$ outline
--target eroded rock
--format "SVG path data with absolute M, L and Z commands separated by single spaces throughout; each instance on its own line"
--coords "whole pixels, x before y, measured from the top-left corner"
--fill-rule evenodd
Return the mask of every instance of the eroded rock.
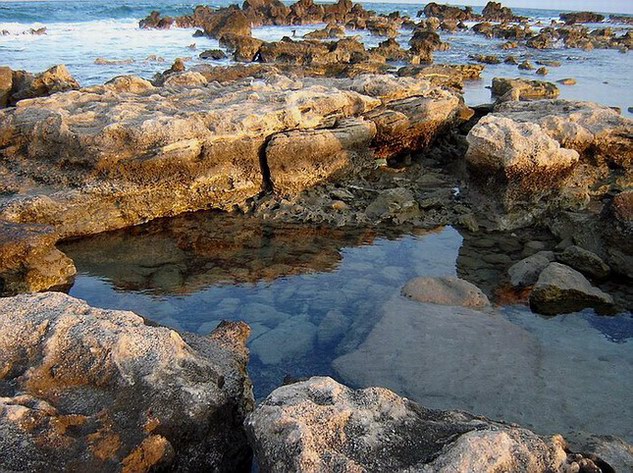
M 253 405 L 250 382 L 246 373 L 248 356 L 245 345 L 250 329 L 243 323 L 224 323 L 207 337 L 181 334 L 167 328 L 147 325 L 142 318 L 130 312 L 97 309 L 64 294 L 48 293 L 0 299 L 0 362 L 0 388 L 4 397 L 0 398 L 0 445 L 3 451 L 0 468 L 13 471 L 65 471 L 70 468 L 94 471 L 152 471 L 158 468 L 179 471 L 206 469 L 217 471 L 249 471 L 251 454 L 240 424 Z
M 403 295 L 416 301 L 437 304 L 475 308 L 481 308 L 489 305 L 490 303 L 487 297 L 481 290 L 471 283 L 462 279 L 451 277 L 420 277 L 409 280 L 402 290 Z

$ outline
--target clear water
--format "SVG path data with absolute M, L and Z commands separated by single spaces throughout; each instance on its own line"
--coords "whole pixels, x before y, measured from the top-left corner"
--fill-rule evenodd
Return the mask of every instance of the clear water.
M 119 0 L 107 2 L 56 0 L 52 1 L 0 2 L 0 31 L 7 30 L 10 34 L 0 37 L 0 64 L 32 71 L 39 71 L 63 62 L 83 85 L 92 85 L 104 82 L 120 74 L 135 74 L 150 78 L 156 73 L 164 70 L 178 57 L 186 59 L 189 66 L 202 63 L 225 65 L 231 60 L 201 60 L 198 56 L 202 51 L 219 47 L 217 40 L 192 37 L 193 30 L 176 28 L 165 31 L 140 30 L 137 22 L 155 9 L 166 15 L 189 14 L 198 1 L 175 1 L 171 0 L 141 1 Z M 514 54 L 521 58 L 560 60 L 563 65 L 559 68 L 550 68 L 549 81 L 573 76 L 579 83 L 575 86 L 561 86 L 562 98 L 589 100 L 620 108 L 625 115 L 633 116 L 628 110 L 633 104 L 633 53 L 624 54 L 610 50 L 587 53 L 579 50 L 558 50 L 538 51 L 523 49 L 507 52 L 497 49 L 502 41 L 485 39 L 468 32 L 457 34 L 441 34 L 452 46 L 451 51 L 436 53 L 436 61 L 444 63 L 467 63 L 471 54 Z M 520 71 L 514 66 L 501 64 L 487 67 L 482 80 L 469 85 L 465 95 L 468 103 L 473 105 L 490 101 L 488 88 L 493 76 L 541 78 L 532 72 Z M 253 35 L 262 39 L 275 40 L 292 33 L 293 28 L 300 35 L 321 26 L 314 25 L 298 27 L 273 27 L 255 28 Z M 415 17 L 421 5 L 401 4 L 367 3 L 366 8 L 382 13 L 396 11 Z M 515 9 L 515 13 L 546 23 L 553 18 L 558 18 L 559 10 L 541 10 Z M 46 35 L 36 36 L 20 33 L 44 26 L 48 29 Z M 374 46 L 382 39 L 360 32 L 368 46 Z M 399 40 L 404 44 L 409 38 L 410 32 L 403 31 Z M 94 64 L 97 59 L 120 62 L 112 64 Z M 228 5 L 230 0 L 210 3 L 217 7 Z M 625 26 L 616 26 L 622 32 Z
M 353 386 L 382 385 L 431 407 L 470 410 L 476 413 L 521 423 L 544 433 L 580 431 L 619 435 L 632 440 L 633 376 L 633 317 L 630 312 L 608 318 L 595 315 L 592 311 L 550 318 L 536 316 L 524 305 L 500 306 L 486 313 L 415 303 L 399 295 L 402 287 L 411 277 L 464 274 L 467 254 L 481 262 L 480 271 L 488 271 L 475 239 L 465 240 L 456 229 L 445 227 L 430 231 L 391 231 L 336 229 L 270 223 L 244 217 L 197 213 L 64 244 L 62 248 L 76 263 L 79 274 L 70 294 L 97 306 L 131 310 L 173 328 L 206 334 L 222 320 L 244 320 L 252 326 L 250 371 L 259 399 L 290 377 L 329 375 Z M 515 248 L 512 258 L 519 259 L 526 240 L 508 235 L 503 237 Z

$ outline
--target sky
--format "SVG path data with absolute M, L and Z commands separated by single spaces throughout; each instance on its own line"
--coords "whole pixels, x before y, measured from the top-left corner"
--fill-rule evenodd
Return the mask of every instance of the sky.
M 520 8 L 527 8 L 578 11 L 591 11 L 633 14 L 633 0 L 501 0 L 501 3 L 505 6 Z M 439 0 L 434 0 L 438 3 L 446 3 L 458 5 L 484 6 L 488 0 L 455 0 L 447 2 Z M 362 0 L 369 1 L 391 3 L 419 3 L 424 6 L 429 1 L 409 0 Z

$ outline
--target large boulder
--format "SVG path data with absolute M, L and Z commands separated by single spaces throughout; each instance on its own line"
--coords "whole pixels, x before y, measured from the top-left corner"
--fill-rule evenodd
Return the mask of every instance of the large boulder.
M 429 410 L 386 389 L 376 388 L 353 390 L 329 378 L 315 377 L 305 381 L 278 388 L 248 418 L 245 425 L 257 455 L 260 469 L 263 473 L 342 471 L 366 472 L 377 471 L 408 472 L 469 471 L 487 473 L 502 471 L 538 473 L 572 471 L 574 461 L 582 461 L 589 467 L 595 465 L 591 459 L 567 454 L 565 441 L 558 435 L 548 440 L 520 427 L 496 422 L 462 412 Z
M 80 85 L 72 76 L 65 65 L 58 65 L 50 68 L 43 72 L 37 74 L 33 74 L 25 71 L 13 71 L 6 67 L 0 68 L 0 108 L 7 106 L 13 106 L 19 101 L 25 99 L 48 96 L 57 92 L 62 92 L 70 90 L 79 89 Z
M 553 261 L 541 273 L 529 297 L 530 308 L 535 312 L 547 315 L 554 315 L 574 312 L 593 307 L 598 313 L 611 313 L 615 310 L 613 298 L 599 289 L 592 286 L 590 282 L 579 272 L 569 267 Z
M 570 245 L 557 257 L 558 261 L 590 277 L 601 279 L 607 278 L 610 272 L 610 268 L 599 256 L 594 253 L 576 245 Z
M 59 292 L 0 299 L 0 390 L 4 397 L 0 398 L 0 469 L 11 471 L 124 471 L 147 472 L 159 469 L 173 471 L 249 471 L 251 455 L 241 424 L 253 405 L 250 381 L 246 373 L 248 356 L 245 344 L 250 330 L 244 323 L 224 323 L 208 336 L 181 334 L 167 328 L 148 325 L 142 318 L 130 312 L 97 309 Z
M 540 274 L 555 258 L 554 252 L 549 251 L 542 251 L 521 260 L 511 266 L 508 270 L 508 274 L 510 278 L 510 282 L 513 287 L 521 288 L 524 287 L 531 286 L 536 283 Z
M 585 11 L 586 12 L 575 12 L 561 13 L 559 18 L 563 21 L 568 24 L 583 23 L 598 23 L 603 22 L 605 18 L 604 15 L 599 14 Z
M 482 15 L 486 20 L 493 21 L 510 21 L 521 20 L 515 16 L 512 11 L 509 7 L 505 7 L 499 2 L 489 1 L 486 5 L 482 11 Z
M 428 18 L 451 19 L 463 21 L 471 20 L 473 16 L 473 11 L 471 7 L 465 7 L 462 9 L 458 7 L 451 6 L 444 4 L 440 4 L 433 2 L 426 5 L 422 11 L 418 13 L 418 17 L 423 14 Z
M 57 236 L 51 227 L 37 224 L 27 225 L 16 224 L 0 220 L 0 296 L 13 295 L 24 292 L 37 292 L 54 288 L 60 288 L 70 285 L 76 272 L 73 262 L 55 247 Z

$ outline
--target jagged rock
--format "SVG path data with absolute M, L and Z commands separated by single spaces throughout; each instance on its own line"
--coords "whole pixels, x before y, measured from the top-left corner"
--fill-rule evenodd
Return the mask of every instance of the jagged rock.
M 476 471 L 484 473 L 503 471 L 538 473 L 567 471 L 575 456 L 565 453 L 566 444 L 559 435 L 549 439 L 542 438 L 528 430 L 478 417 L 462 412 L 429 410 L 384 388 L 351 389 L 326 377 L 314 377 L 308 380 L 277 388 L 248 418 L 245 427 L 257 454 L 260 470 L 266 473 L 285 472 L 356 471 L 360 472 L 381 471 L 401 472 Z M 585 461 L 588 467 L 595 466 L 592 460 L 579 455 L 579 459 Z
M 70 468 L 85 471 L 151 471 L 155 469 L 182 471 L 205 469 L 216 471 L 249 471 L 251 455 L 241 425 L 254 403 L 246 370 L 248 355 L 245 345 L 250 329 L 244 323 L 224 322 L 207 337 L 175 332 L 167 328 L 147 325 L 142 318 L 130 312 L 97 309 L 59 292 L 0 299 L 0 387 L 4 397 L 0 398 L 0 468 L 9 471 L 66 471 Z
M 438 50 L 444 50 L 448 48 L 447 44 L 442 42 L 439 35 L 432 31 L 417 29 L 410 40 L 409 39 L 410 50 L 412 54 L 419 58 L 417 62 L 425 62 L 430 63 L 433 59 L 433 51 Z
M 548 74 L 549 72 L 549 70 L 545 67 L 541 67 L 537 69 L 536 72 L 537 75 L 543 75 L 543 76 Z
M 193 18 L 193 24 L 198 27 L 202 28 L 205 34 L 209 37 L 219 39 L 228 34 L 232 34 L 244 36 L 251 36 L 251 23 L 245 14 L 237 8 L 231 7 L 214 10 L 206 6 L 198 6 L 194 9 Z
M 518 65 L 518 69 L 523 70 L 533 70 L 534 68 L 530 61 L 526 60 L 525 61 L 521 63 Z
M 574 245 L 569 245 L 557 258 L 558 261 L 588 276 L 600 279 L 604 279 L 609 276 L 610 269 L 608 265 L 597 255 L 581 247 Z
M 515 21 L 518 19 L 513 13 L 511 9 L 507 7 L 503 7 L 500 2 L 489 1 L 486 5 L 482 11 L 482 16 L 488 20 L 495 21 Z
M 206 50 L 199 54 L 200 59 L 209 59 L 218 60 L 226 58 L 226 54 L 222 50 L 216 49 L 209 49 L 211 50 Z
M 568 24 L 583 23 L 598 23 L 603 22 L 605 18 L 604 15 L 598 14 L 591 12 L 572 12 L 568 13 L 561 13 L 559 18 L 563 21 Z
M 498 56 L 494 55 L 485 55 L 480 54 L 472 56 L 471 55 L 471 59 L 475 60 L 475 61 L 486 64 L 498 64 L 502 63 Z
M 419 277 L 408 281 L 402 290 L 403 295 L 416 301 L 453 306 L 460 306 L 474 308 L 481 308 L 490 305 L 488 298 L 481 290 L 471 283 L 462 279 L 451 277 Z
M 384 57 L 388 61 L 398 61 L 402 60 L 407 59 L 409 55 L 407 51 L 403 49 L 397 41 L 392 38 L 386 40 L 379 43 L 378 47 L 370 50 L 372 52 Z
M 530 286 L 536 283 L 540 274 L 551 262 L 555 260 L 555 256 L 553 252 L 549 251 L 541 251 L 514 264 L 508 269 L 508 273 L 512 286 L 518 288 Z
M 290 13 L 290 8 L 279 0 L 245 0 L 242 6 L 242 10 L 253 24 L 258 25 L 267 25 L 265 24 L 282 25 L 287 24 L 287 18 Z
M 592 308 L 601 313 L 609 313 L 614 311 L 614 302 L 611 296 L 596 288 L 580 273 L 569 267 L 559 263 L 552 262 L 541 273 L 530 295 L 529 302 L 533 311 L 547 315 L 553 315 L 574 312 L 587 308 Z
M 39 74 L 32 74 L 25 71 L 11 71 L 11 81 L 8 77 L 10 69 L 6 68 L 2 70 L 2 76 L 5 79 L 0 80 L 0 105 L 1 107 L 3 94 L 6 105 L 11 106 L 15 105 L 19 101 L 25 99 L 48 96 L 57 92 L 62 92 L 80 88 L 79 84 L 71 75 L 64 65 L 56 65 Z
M 457 7 L 431 2 L 426 5 L 423 11 L 418 12 L 418 16 L 424 15 L 428 18 L 435 17 L 441 19 L 454 19 L 464 21 L 472 19 L 473 15 L 473 11 L 471 7 L 465 7 L 461 9 Z
M 555 84 L 548 82 L 533 80 L 529 80 L 518 78 L 514 79 L 502 78 L 493 78 L 492 85 L 492 94 L 501 101 L 508 101 L 542 99 L 552 99 L 557 98 L 560 92 L 558 88 Z
M 322 39 L 341 38 L 345 37 L 345 30 L 342 26 L 334 24 L 328 24 L 322 29 L 313 31 L 308 33 L 304 35 L 304 38 L 309 39 Z
M 58 236 L 51 227 L 40 225 L 24 225 L 14 224 L 0 220 L 0 296 L 13 295 L 24 292 L 36 292 L 70 285 L 76 272 L 73 262 L 54 246 Z
M 226 47 L 233 52 L 233 58 L 237 61 L 243 61 L 250 62 L 255 60 L 264 41 L 248 36 L 232 34 L 225 34 L 219 39 L 220 44 Z
M 9 67 L 3 66 L 0 69 L 0 108 L 5 108 L 8 104 L 10 99 L 13 86 L 13 72 Z
M 615 219 L 623 232 L 626 234 L 633 234 L 633 190 L 629 190 L 620 193 L 614 197 L 611 206 L 611 210 Z
M 409 66 L 403 67 L 398 70 L 398 75 L 408 77 L 410 76 L 430 81 L 433 85 L 444 86 L 460 90 L 463 89 L 464 81 L 480 79 L 481 74 L 485 67 L 477 64 L 453 65 L 435 65 Z

